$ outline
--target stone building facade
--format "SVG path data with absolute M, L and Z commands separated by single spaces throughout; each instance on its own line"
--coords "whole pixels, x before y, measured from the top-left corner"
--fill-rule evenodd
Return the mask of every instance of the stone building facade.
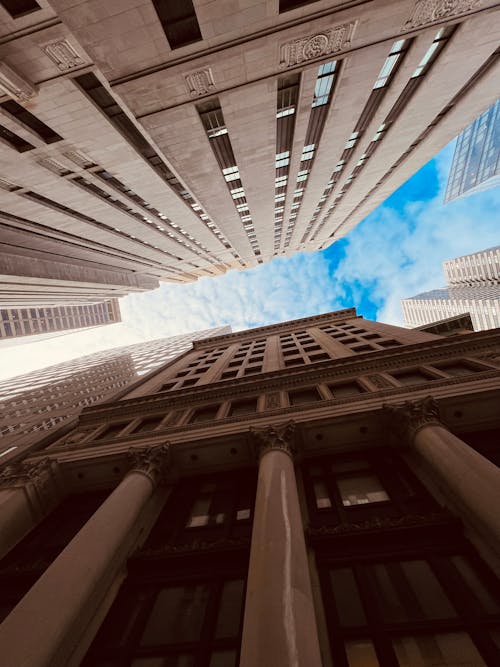
M 294 2 L 286 0 L 132 0 L 109 2 L 90 0 L 11 0 L 0 3 L 2 50 L 0 68 L 0 301 L 50 299 L 65 303 L 102 299 L 155 288 L 159 280 L 181 283 L 257 265 L 278 256 L 323 248 L 340 239 L 489 105 L 498 93 L 500 25 L 497 0 L 325 0 Z
M 499 445 L 500 333 L 492 331 L 447 337 L 370 322 L 351 309 L 207 339 L 124 394 L 120 399 L 87 408 L 71 430 L 58 430 L 0 473 L 0 582 L 0 654 L 6 665 L 44 666 L 306 667 L 496 667 L 500 661 L 500 592 Z

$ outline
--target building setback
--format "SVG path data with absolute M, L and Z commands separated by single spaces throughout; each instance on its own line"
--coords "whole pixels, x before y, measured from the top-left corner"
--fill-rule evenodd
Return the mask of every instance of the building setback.
M 18 450 L 26 434 L 50 429 L 76 415 L 86 406 L 109 399 L 122 389 L 132 384 L 144 375 L 167 363 L 191 347 L 193 341 L 219 333 L 229 333 L 229 325 L 150 341 L 98 352 L 12 378 L 0 382 L 0 458 Z
M 497 100 L 492 106 L 483 113 L 458 136 L 451 167 L 444 201 L 448 202 L 458 198 L 489 189 L 500 185 L 500 100 Z
M 0 340 L 14 339 L 34 336 L 36 340 L 49 337 L 56 332 L 64 332 L 120 322 L 121 318 L 119 303 L 117 298 L 109 301 L 93 304 L 70 306 L 63 306 L 42 308 L 8 309 L 0 309 Z
M 401 301 L 405 322 L 410 326 L 417 326 L 435 323 L 436 321 L 469 313 L 474 327 L 476 331 L 500 327 L 500 245 L 482 251 L 443 262 L 444 271 L 448 283 L 447 287 L 431 290 Z
M 500 591 L 499 446 L 500 332 L 490 331 L 449 338 L 368 321 L 350 309 L 197 341 L 192 349 L 112 400 L 86 408 L 72 427 L 54 430 L 14 456 L 0 474 L 0 607 L 5 618 L 0 626 L 0 654 L 5 665 L 58 666 L 295 667 L 497 667 L 500 663 Z
M 0 86 L 9 93 L 0 98 L 0 274 L 3 285 L 0 298 L 5 307 L 21 307 L 50 299 L 52 304 L 97 301 L 131 292 L 152 289 L 161 281 L 182 283 L 256 265 L 277 256 L 323 248 L 342 237 L 495 100 L 500 69 L 497 47 L 500 40 L 499 1 L 393 0 L 374 2 L 256 0 L 252 3 L 142 0 L 110 3 L 25 0 L 2 3 L 3 44 Z

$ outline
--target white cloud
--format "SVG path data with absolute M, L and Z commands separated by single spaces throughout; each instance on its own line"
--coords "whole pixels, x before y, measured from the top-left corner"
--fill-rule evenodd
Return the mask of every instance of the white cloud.
M 368 292 L 371 301 L 377 305 L 377 319 L 389 323 L 398 324 L 402 323 L 400 300 L 423 291 L 443 286 L 445 282 L 442 266 L 444 260 L 484 249 L 499 243 L 498 212 L 500 208 L 500 188 L 487 191 L 446 204 L 442 203 L 451 158 L 452 148 L 451 144 L 436 157 L 439 191 L 433 199 L 411 201 L 404 205 L 403 210 L 381 206 L 350 234 L 344 257 L 331 278 L 352 293 L 355 301 L 361 302 Z

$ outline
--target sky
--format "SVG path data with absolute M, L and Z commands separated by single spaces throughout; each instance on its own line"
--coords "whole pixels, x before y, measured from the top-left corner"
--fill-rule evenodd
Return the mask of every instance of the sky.
M 500 209 L 500 188 L 482 192 L 447 204 L 442 203 L 454 146 L 453 141 L 404 184 L 345 237 L 323 251 L 297 254 L 290 258 L 277 258 L 256 268 L 241 272 L 233 271 L 215 278 L 202 277 L 195 283 L 180 285 L 164 283 L 157 290 L 127 296 L 120 301 L 123 322 L 35 343 L 27 343 L 7 348 L 0 346 L 0 380 L 104 349 L 227 324 L 231 325 L 234 331 L 317 314 L 347 307 L 356 307 L 358 313 L 366 318 L 393 324 L 402 324 L 401 299 L 445 284 L 441 264 L 445 260 L 500 244 L 500 227 L 497 213 Z

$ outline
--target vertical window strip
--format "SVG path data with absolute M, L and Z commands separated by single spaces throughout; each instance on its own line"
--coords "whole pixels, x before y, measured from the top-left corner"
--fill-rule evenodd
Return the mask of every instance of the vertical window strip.
M 238 215 L 240 219 L 252 249 L 260 264 L 262 261 L 260 247 L 258 243 L 255 229 L 241 178 L 225 123 L 221 106 L 217 97 L 198 106 L 197 109 L 214 155 L 220 168 Z
M 310 240 L 314 240 L 324 227 L 332 212 L 368 160 L 376 150 L 392 124 L 401 113 L 430 69 L 455 31 L 458 26 L 449 26 L 440 29 L 413 74 L 384 120 L 377 130 L 367 148 L 346 181 L 343 188 L 327 210 L 326 214 Z M 403 56 L 408 50 L 412 40 L 399 40 L 393 43 L 391 50 L 377 78 L 372 93 L 388 87 L 402 61 Z M 351 144 L 353 137 L 352 134 L 346 145 L 342 159 L 346 160 L 345 153 L 353 147 L 360 137 L 354 137 L 355 141 Z
M 319 144 L 331 101 L 335 83 L 338 77 L 339 62 L 334 60 L 323 64 L 318 69 L 305 143 L 302 150 L 300 165 L 296 180 L 296 187 L 291 212 L 289 216 L 287 231 L 284 241 L 285 248 L 289 247 L 301 206 L 303 196 L 312 167 L 316 151 Z

